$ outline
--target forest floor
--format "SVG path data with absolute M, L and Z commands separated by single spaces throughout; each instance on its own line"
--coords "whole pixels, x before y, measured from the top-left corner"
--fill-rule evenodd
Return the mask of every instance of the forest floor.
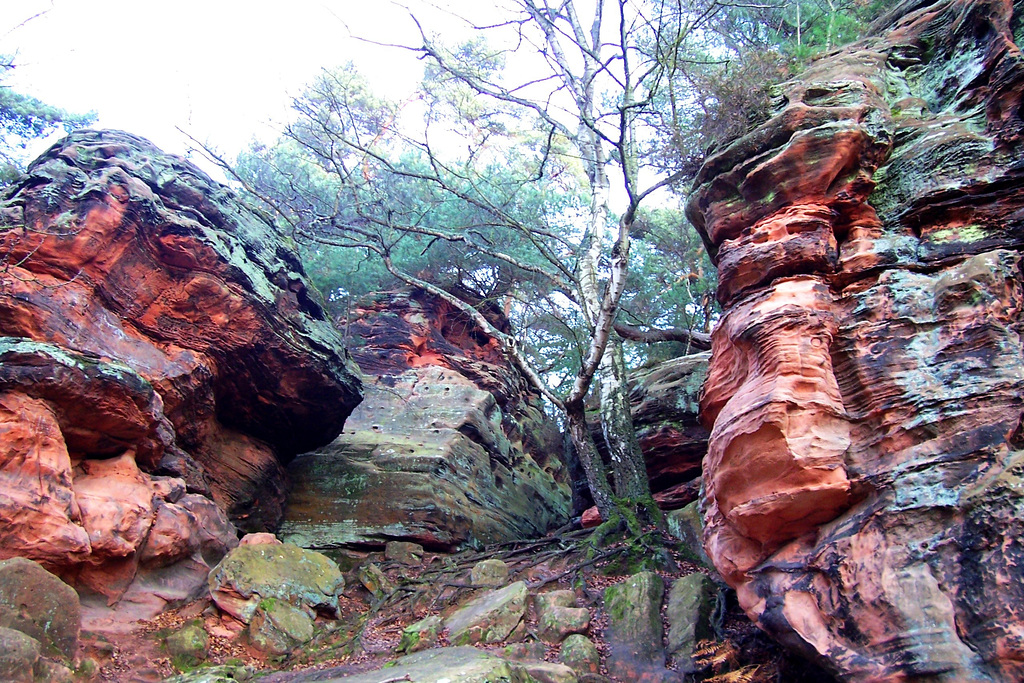
M 83 631 L 81 656 L 96 665 L 92 680 L 141 683 L 162 681 L 185 670 L 225 664 L 236 666 L 242 676 L 270 683 L 309 681 L 378 669 L 400 656 L 396 651 L 404 628 L 430 614 L 445 616 L 481 589 L 469 585 L 470 568 L 481 560 L 496 558 L 508 563 L 511 581 L 524 580 L 531 591 L 565 589 L 576 591 L 579 606 L 589 607 L 592 617 L 586 636 L 593 640 L 602 656 L 602 675 L 609 676 L 603 665 L 608 649 L 605 633 L 607 618 L 601 606 L 604 589 L 643 568 L 658 572 L 668 586 L 679 577 L 708 570 L 690 561 L 672 538 L 658 535 L 658 548 L 665 548 L 656 567 L 646 566 L 634 546 L 621 541 L 587 554 L 586 531 L 572 534 L 504 544 L 477 551 L 454 554 L 426 553 L 420 566 L 408 566 L 384 558 L 383 552 L 340 551 L 333 556 L 346 574 L 346 587 L 337 619 L 318 618 L 315 639 L 284 656 L 269 656 L 248 644 L 244 624 L 218 611 L 208 597 L 171 610 L 127 633 L 109 634 Z M 680 672 L 679 680 L 715 683 L 764 683 L 774 681 L 822 683 L 833 679 L 821 670 L 794 657 L 757 629 L 739 609 L 733 592 L 723 586 L 714 625 L 715 639 L 701 641 L 694 656 L 687 662 L 668 660 L 668 669 Z M 166 636 L 199 619 L 210 638 L 204 661 L 186 663 L 170 656 L 165 647 Z M 376 563 L 397 589 L 375 597 L 360 582 L 356 569 L 365 563 Z M 546 646 L 544 660 L 558 662 L 558 645 Z M 532 608 L 526 615 L 526 633 L 534 632 L 537 618 Z M 508 643 L 480 647 L 499 653 Z

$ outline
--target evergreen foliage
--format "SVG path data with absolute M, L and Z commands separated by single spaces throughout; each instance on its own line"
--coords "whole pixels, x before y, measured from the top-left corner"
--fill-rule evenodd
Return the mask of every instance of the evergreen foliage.
M 15 67 L 13 60 L 8 56 L 0 56 L 0 151 L 0 186 L 7 184 L 23 170 L 26 162 L 26 150 L 33 140 L 46 136 L 60 129 L 70 132 L 74 129 L 88 125 L 95 120 L 95 114 L 76 115 L 42 102 L 35 98 L 15 91 L 2 83 Z

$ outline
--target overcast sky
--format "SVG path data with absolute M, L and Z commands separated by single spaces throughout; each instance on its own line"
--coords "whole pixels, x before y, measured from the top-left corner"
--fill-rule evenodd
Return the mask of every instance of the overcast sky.
M 390 42 L 414 42 L 414 27 L 401 8 L 380 0 L 141 0 L 0 0 L 0 54 L 14 54 L 17 66 L 5 85 L 74 112 L 96 111 L 99 127 L 123 129 L 150 139 L 168 152 L 185 153 L 188 141 L 174 129 L 180 127 L 233 157 L 254 135 L 266 140 L 274 138 L 272 124 L 287 119 L 289 99 L 322 68 L 354 61 L 382 93 L 398 97 L 410 92 L 421 75 L 421 64 L 411 53 L 369 45 L 351 38 L 352 34 Z

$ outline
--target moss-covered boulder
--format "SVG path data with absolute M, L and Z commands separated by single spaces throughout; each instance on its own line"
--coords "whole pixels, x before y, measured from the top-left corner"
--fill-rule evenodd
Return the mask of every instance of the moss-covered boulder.
M 576 672 L 571 668 L 563 664 L 544 661 L 533 661 L 531 662 L 524 662 L 523 666 L 530 678 L 538 683 L 577 683 L 578 679 Z
M 214 601 L 220 609 L 247 623 L 251 620 L 262 600 L 273 598 L 301 607 L 306 606 L 313 609 L 336 614 L 338 607 L 338 598 L 345 586 L 344 579 L 336 563 L 320 553 L 286 543 L 239 546 L 233 550 L 209 573 L 209 588 Z
M 409 654 L 433 647 L 437 644 L 440 634 L 444 627 L 443 620 L 434 614 L 406 627 L 403 631 L 399 646 L 397 651 Z
M 538 636 L 544 641 L 550 643 L 559 643 L 569 634 L 583 633 L 589 628 L 591 616 L 587 608 L 576 607 L 576 596 L 574 592 L 569 590 L 559 590 L 536 595 L 534 599 L 538 622 L 537 629 Z
M 283 601 L 268 597 L 260 602 L 248 627 L 249 642 L 256 648 L 272 655 L 282 655 L 307 642 L 312 638 L 314 629 L 313 621 L 306 612 Z
M 75 590 L 33 561 L 24 558 L 16 557 L 0 562 L 0 626 L 17 630 L 29 635 L 40 643 L 44 654 L 56 655 L 68 660 L 74 659 L 77 652 L 81 618 L 81 609 L 78 595 Z
M 34 679 L 34 668 L 40 657 L 41 646 L 39 641 L 24 633 L 15 629 L 0 627 L 0 680 L 11 683 L 31 683 Z
M 497 643 L 506 639 L 521 622 L 526 613 L 528 593 L 525 582 L 518 581 L 502 589 L 486 593 L 475 598 L 447 619 L 445 625 L 449 632 L 449 641 L 456 645 L 465 645 L 475 643 Z
M 204 667 L 169 678 L 165 679 L 163 683 L 244 683 L 255 680 L 255 670 L 248 666 L 227 664 L 209 667 Z
M 357 675 L 340 675 L 336 677 L 324 677 L 323 672 L 318 672 L 317 678 L 301 678 L 293 679 L 297 683 L 304 680 L 331 683 L 343 681 L 347 683 L 382 683 L 394 681 L 408 681 L 412 683 L 440 683 L 444 681 L 455 683 L 535 683 L 522 665 L 508 661 L 472 647 L 451 647 L 430 649 L 400 658 L 381 670 Z
M 597 674 L 600 670 L 600 654 L 594 642 L 583 634 L 572 634 L 565 638 L 559 649 L 559 661 L 579 673 L 588 673 Z
M 195 620 L 185 623 L 181 628 L 167 636 L 164 641 L 167 652 L 171 656 L 173 664 L 179 669 L 193 666 L 207 658 L 209 645 L 209 636 L 204 627 L 201 620 Z
M 701 564 L 709 568 L 713 566 L 703 547 L 702 538 L 703 527 L 699 509 L 699 501 L 693 501 L 682 508 L 668 512 L 665 516 L 669 533 L 680 540 L 687 559 Z
M 718 588 L 712 580 L 702 573 L 695 573 L 677 579 L 671 586 L 666 611 L 666 616 L 669 626 L 667 644 L 668 653 L 679 660 L 689 660 L 699 640 L 714 637 L 711 621 L 717 602 Z
M 669 674 L 665 669 L 666 655 L 663 643 L 664 632 L 661 614 L 661 608 L 664 595 L 664 582 L 660 576 L 651 572 L 641 572 L 604 589 L 604 608 L 608 618 L 606 637 L 610 648 L 606 666 L 613 677 L 623 680 L 661 680 L 660 676 Z
M 510 571 L 508 566 L 504 561 L 494 558 L 479 561 L 471 569 L 470 581 L 473 585 L 480 586 L 497 587 L 504 586 L 509 579 Z

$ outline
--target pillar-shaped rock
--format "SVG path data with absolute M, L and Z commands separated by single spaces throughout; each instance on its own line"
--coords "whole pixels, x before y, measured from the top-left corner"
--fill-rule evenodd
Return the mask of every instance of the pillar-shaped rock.
M 704 476 L 705 547 L 751 617 L 780 641 L 831 668 L 842 680 L 1021 680 L 1024 674 L 1024 590 L 1021 586 L 1024 441 L 1024 363 L 1021 339 L 1021 252 L 1024 247 L 1024 131 L 1024 63 L 1019 46 L 1024 6 L 1004 1 L 903 2 L 875 24 L 873 37 L 819 59 L 781 90 L 785 98 L 770 120 L 706 160 L 687 211 L 717 258 L 724 315 L 714 335 L 711 365 L 702 396 L 702 420 L 712 430 Z

